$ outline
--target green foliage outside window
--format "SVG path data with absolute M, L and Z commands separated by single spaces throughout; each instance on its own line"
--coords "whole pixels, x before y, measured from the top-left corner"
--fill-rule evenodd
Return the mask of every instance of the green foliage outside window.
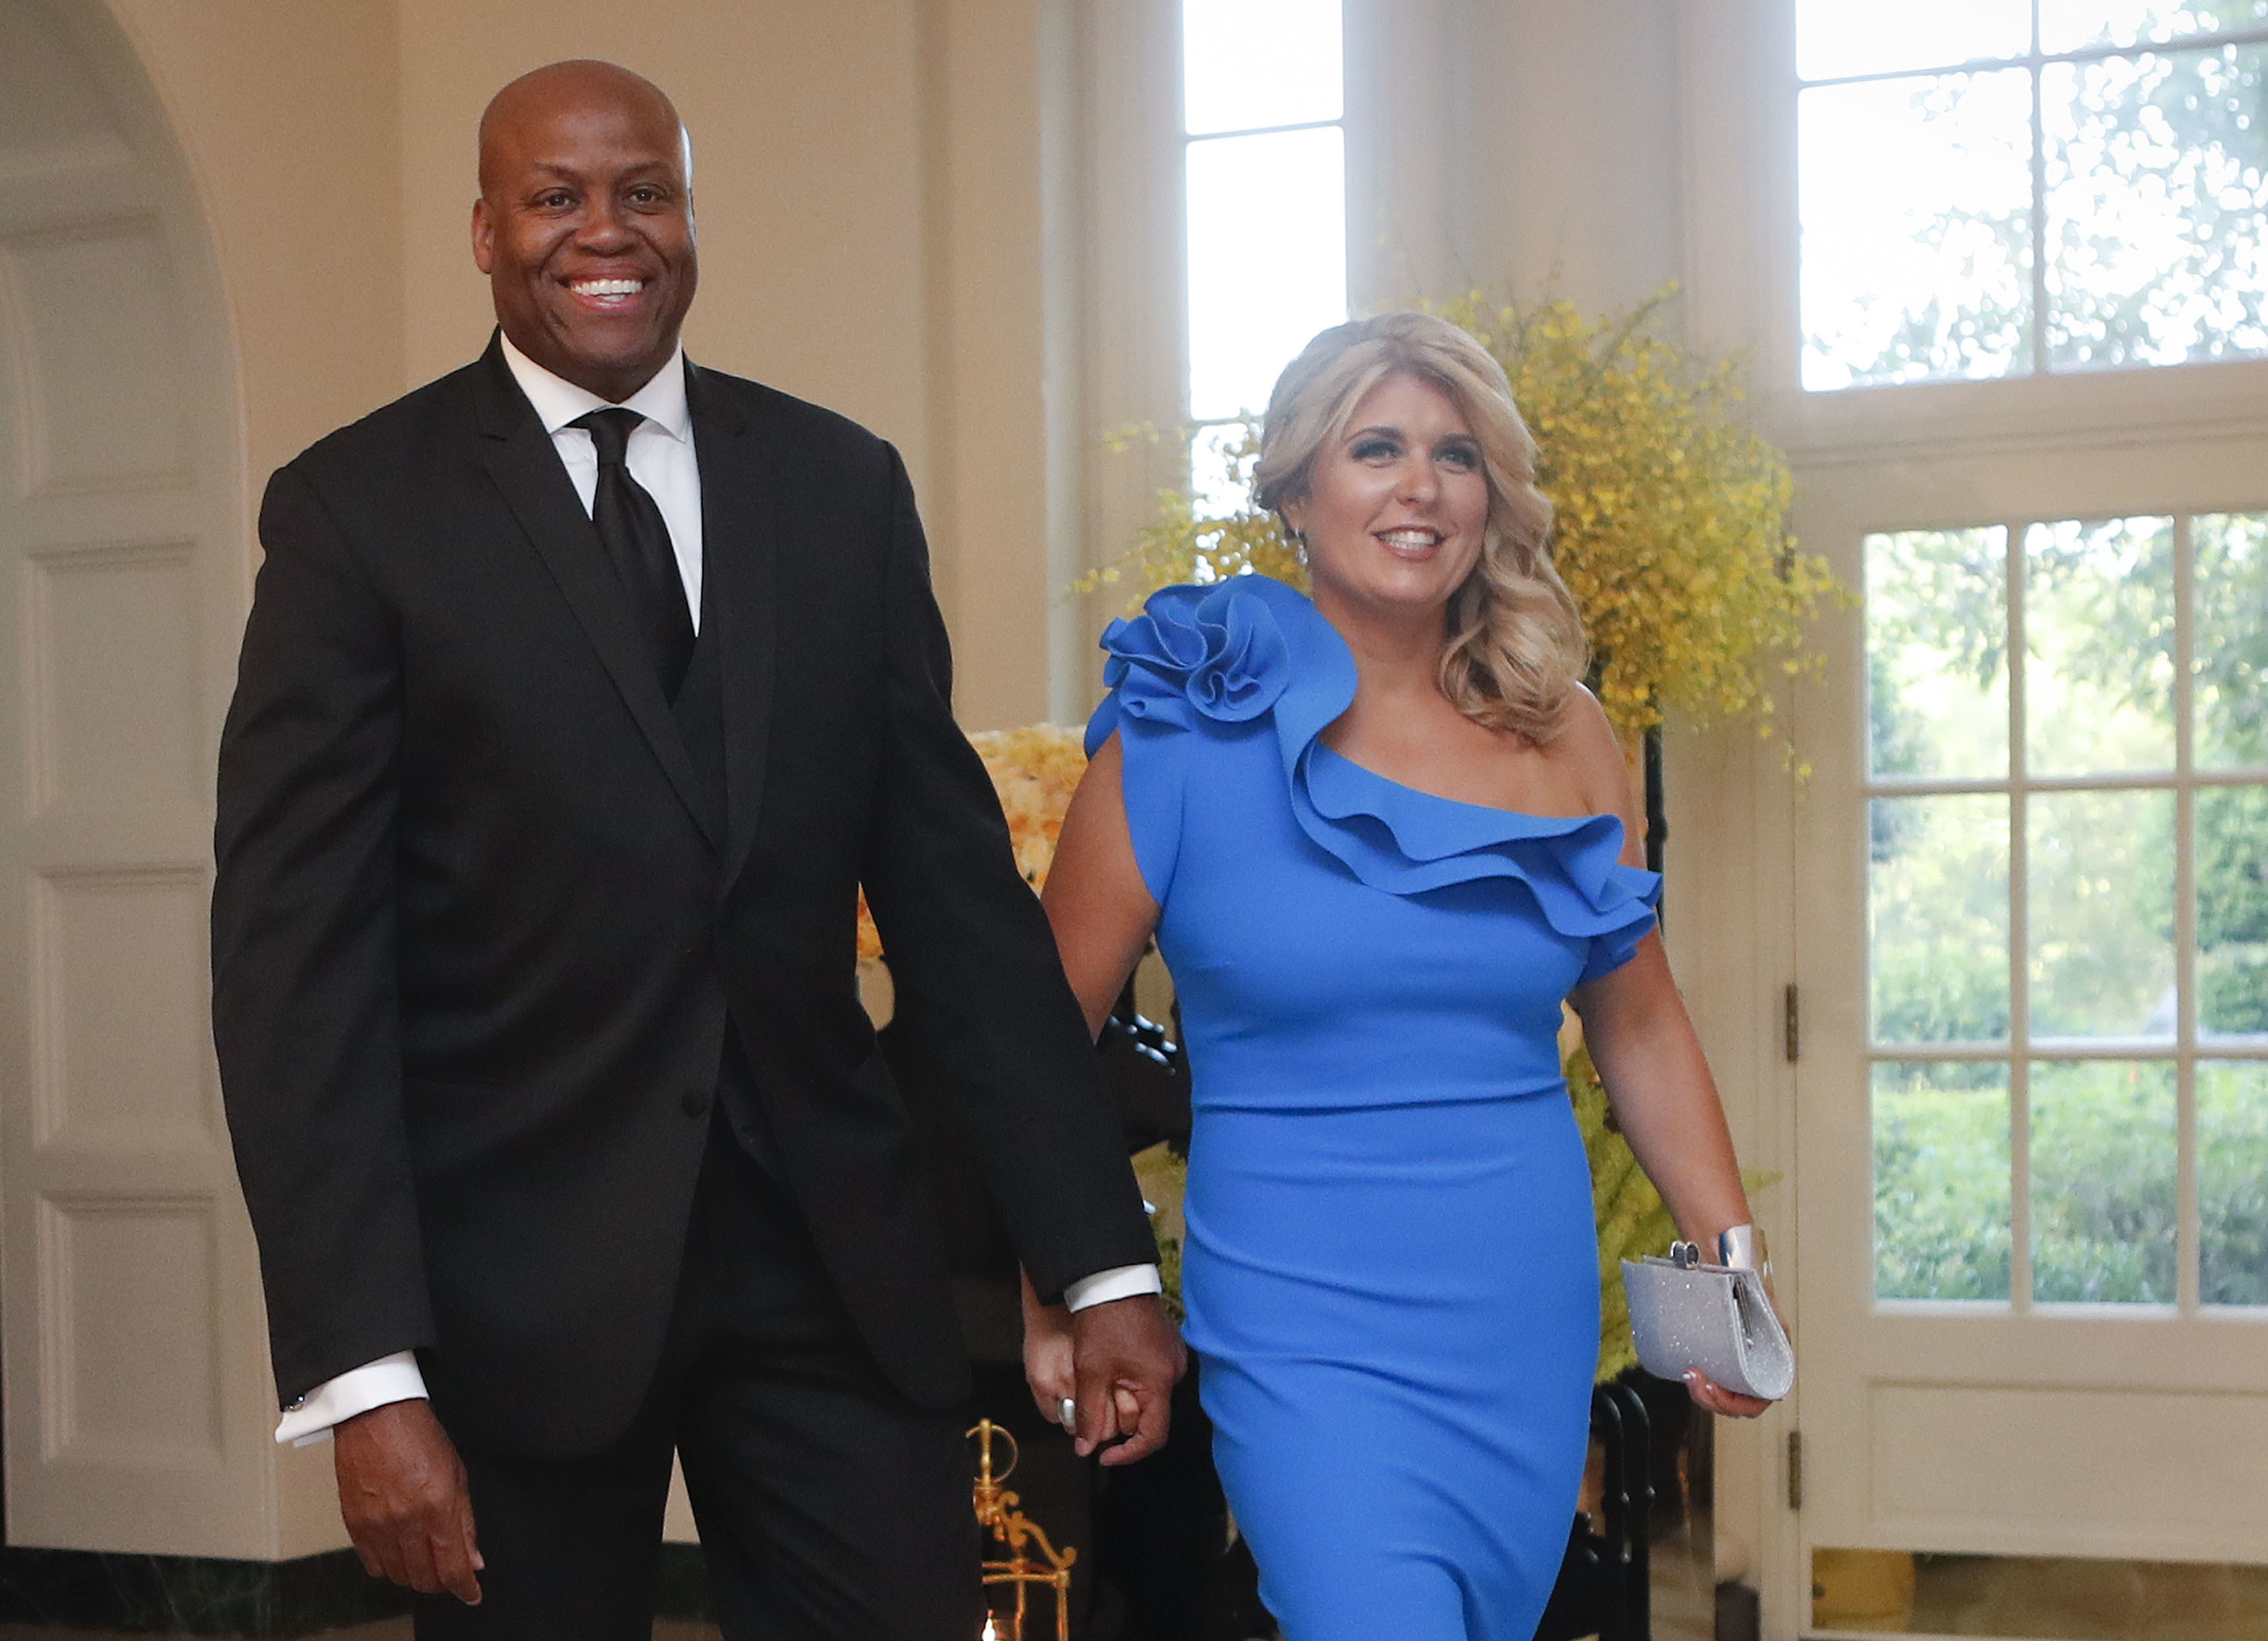
M 2222 1061 L 2200 1065 L 2198 1077 L 2198 1193 L 2202 1217 L 2200 1299 L 2208 1305 L 2268 1306 L 2268 1071 Z
M 2034 1296 L 2040 1300 L 2170 1304 L 2175 1300 L 2176 1113 L 2171 1063 L 2033 1061 L 2030 1224 Z M 2034 1034 L 2173 1033 L 2173 801 L 2164 791 L 2035 794 L 2029 831 Z M 2008 1042 L 2007 800 L 1992 795 L 1878 798 L 1870 819 L 1873 1034 L 1880 1042 Z M 1996 777 L 2005 770 L 2008 648 L 2006 540 L 1994 532 L 1910 532 L 1870 546 L 1867 731 L 1875 775 Z M 1879 1065 L 1874 1093 L 1876 1291 L 1884 1298 L 2005 1299 L 2010 1280 L 2009 1122 L 2005 1063 Z M 2035 760 L 2093 753 L 2110 768 L 2170 767 L 2176 676 L 2171 527 L 2135 525 L 2118 539 L 2037 533 L 2021 554 L 2031 666 L 2049 650 L 2074 721 L 2032 726 Z M 2193 519 L 2194 762 L 2205 771 L 2268 768 L 2268 514 Z M 2205 786 L 2195 798 L 2197 1018 L 2201 1036 L 2268 1034 L 2268 784 Z M 2268 1064 L 2205 1060 L 2197 1076 L 2200 1299 L 2207 1305 L 2268 1305 Z M 2043 952 L 2040 926 L 2050 912 L 2072 951 Z M 2120 736 L 2149 743 L 2121 764 Z
M 2176 1247 L 2175 1105 L 2170 1066 L 2125 1062 L 2035 1063 L 2031 1158 L 2033 1294 L 2040 1301 L 2173 1304 Z M 2010 1134 L 2004 1068 L 1910 1064 L 1878 1067 L 1874 1094 L 1875 1291 L 1883 1299 L 2007 1300 L 2010 1293 Z M 2268 1071 L 2235 1062 L 2205 1062 L 2198 1071 L 2200 1301 L 2208 1306 L 2268 1306 Z
M 2007 1300 L 2010 1293 L 2009 1127 L 2006 1069 L 1998 1066 L 1909 1064 L 1878 1066 L 1874 1080 L 1874 1166 L 1876 1291 L 1881 1298 Z
M 2035 1063 L 2031 1084 L 2032 1257 L 2034 1297 L 2043 1302 L 2175 1303 L 2176 1115 L 2174 1068 L 2165 1063 Z

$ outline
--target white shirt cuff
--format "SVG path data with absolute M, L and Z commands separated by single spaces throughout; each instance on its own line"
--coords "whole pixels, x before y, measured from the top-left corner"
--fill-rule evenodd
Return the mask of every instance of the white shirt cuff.
M 286 1409 L 275 1433 L 276 1442 L 301 1447 L 328 1439 L 335 1425 L 376 1408 L 396 1402 L 427 1398 L 428 1392 L 412 1350 L 401 1350 L 337 1376 L 320 1385 Z
M 275 1440 L 300 1447 L 328 1439 L 335 1425 L 375 1408 L 399 1401 L 426 1398 L 428 1393 L 413 1351 L 402 1350 L 325 1381 L 286 1409 L 275 1432 Z M 1068 1309 L 1075 1312 L 1096 1305 L 1133 1297 L 1163 1292 L 1159 1269 L 1153 1262 L 1115 1268 L 1097 1272 L 1067 1284 L 1064 1298 Z
M 1158 1266 L 1152 1262 L 1108 1269 L 1067 1284 L 1064 1299 L 1068 1310 L 1075 1312 L 1097 1305 L 1132 1297 L 1162 1293 L 1162 1284 Z

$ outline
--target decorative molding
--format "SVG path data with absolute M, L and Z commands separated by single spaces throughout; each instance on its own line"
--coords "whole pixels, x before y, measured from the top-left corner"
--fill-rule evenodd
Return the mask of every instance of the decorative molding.
M 41 1350 L 41 1459 L 51 1466 L 119 1468 L 121 1485 L 153 1469 L 217 1469 L 224 1461 L 224 1367 L 220 1337 L 221 1250 L 210 1195 L 43 1192 L 38 1203 L 37 1251 Z M 85 1407 L 81 1401 L 82 1351 L 114 1382 L 136 1374 L 179 1386 L 172 1409 L 151 1394 L 134 1395 L 121 1383 L 118 1393 L 147 1414 L 182 1417 L 189 1428 L 102 1429 L 89 1421 L 112 1409 Z M 170 1330 L 137 1350 L 129 1340 L 107 1336 L 168 1320 L 126 1305 L 130 1274 L 138 1272 L 141 1286 L 166 1277 L 193 1285 L 181 1299 L 202 1310 L 203 1362 L 195 1360 L 195 1342 Z M 159 1244 L 107 1253 L 137 1255 L 130 1263 L 89 1247 L 91 1233 L 126 1225 L 151 1232 L 169 1220 L 193 1240 L 178 1269 L 166 1270 Z M 99 1266 L 107 1336 L 89 1340 L 82 1325 L 80 1282 Z
M 0 147 L 0 184 L 27 180 L 43 183 L 52 180 L 77 180 L 77 174 L 132 167 L 133 153 L 117 132 L 106 130 L 41 143 Z
M 2188 441 L 2268 438 L 2268 359 L 2233 361 L 2066 375 L 1857 388 L 1823 394 L 1783 394 L 1759 410 L 1788 445 L 1791 462 L 1802 471 L 1955 457 L 1967 460 L 2160 446 Z
M 35 1148 L 64 1144 L 145 1156 L 152 1149 L 218 1157 L 222 1142 L 222 1118 L 204 1006 L 206 958 L 202 938 L 210 875 L 202 866 L 154 865 L 145 867 L 48 871 L 30 879 L 32 1131 Z M 75 897 L 83 909 L 101 898 L 146 897 L 139 925 L 149 923 L 148 895 L 170 895 L 188 918 L 187 949 L 158 953 L 154 960 L 178 982 L 188 982 L 187 1019 L 171 1022 L 186 1029 L 188 1040 L 167 1045 L 183 1053 L 181 1112 L 169 1115 L 147 1098 L 135 1103 L 130 1088 L 120 1088 L 132 1108 L 103 1113 L 99 1075 L 75 1066 L 72 1038 L 95 1031 L 94 1053 L 145 1057 L 159 1022 L 148 1018 L 149 994 L 137 991 L 140 1014 L 134 1019 L 136 998 L 118 997 L 107 1012 L 101 999 L 74 997 L 74 968 L 133 988 L 133 953 L 121 953 L 111 962 L 74 960 L 68 908 Z M 105 1066 L 129 1084 L 135 1066 Z M 146 951 L 151 945 L 144 925 L 133 948 Z M 91 1023 L 74 1024 L 77 1007 L 96 1017 Z
M 1064 542 L 1061 554 L 1079 573 L 1121 556 L 1154 513 L 1158 491 L 1182 482 L 1182 458 L 1174 434 L 1183 420 L 1187 344 L 1184 307 L 1186 266 L 1179 48 L 1181 8 L 1171 0 L 1077 0 L 1080 129 L 1079 338 L 1084 355 L 1079 421 L 1065 430 L 1076 439 L 1085 504 L 1075 537 Z M 1100 694 L 1094 640 L 1124 603 L 1124 589 L 1107 586 L 1083 597 L 1074 595 L 1049 627 L 1052 714 L 1066 721 L 1082 721 Z M 1113 449 L 1105 436 L 1145 423 L 1162 437 Z
M 37 820 L 59 808 L 152 801 L 146 792 L 70 791 L 70 766 L 89 764 L 96 755 L 126 759 L 131 783 L 146 783 L 164 747 L 150 746 L 149 725 L 178 731 L 182 738 L 170 799 L 193 805 L 206 796 L 202 774 L 199 606 L 194 540 L 176 539 L 146 542 L 41 548 L 26 553 L 20 625 L 23 637 L 23 720 L 29 819 Z M 68 691 L 58 670 L 85 658 L 69 654 L 70 637 L 57 629 L 57 594 L 103 574 L 132 576 L 162 573 L 178 578 L 179 665 L 176 677 L 158 680 L 148 674 L 155 658 L 147 645 L 132 657 L 142 697 L 130 710 L 117 709 L 103 716 L 121 721 L 97 726 L 88 738 L 98 744 L 83 747 L 68 745 L 63 716 L 67 697 L 99 707 L 103 691 Z M 114 611 L 98 628 L 106 633 L 126 630 Z M 154 702 L 145 693 L 153 687 L 163 692 Z
M 179 317 L 170 310 L 179 282 L 163 221 L 155 213 L 135 214 L 11 232 L 0 240 L 0 285 L 13 287 L 11 359 L 18 375 L 20 494 L 31 498 L 193 487 L 196 442 L 188 417 Z M 77 346 L 107 347 L 129 339 L 139 342 L 128 372 L 107 380 L 100 361 L 72 360 L 73 370 L 58 372 L 51 357 L 55 338 L 41 334 L 42 306 L 33 265 L 37 255 L 90 247 L 145 247 L 151 276 L 151 304 L 140 312 L 107 305 L 100 324 L 86 324 L 85 314 L 58 313 L 53 316 Z M 161 386 L 168 403 L 137 434 L 163 440 L 165 459 L 149 467 L 76 473 L 62 470 L 65 448 L 77 442 L 60 436 L 53 424 L 65 395 L 81 391 L 83 381 L 128 403 L 145 402 Z M 129 339 L 122 332 L 137 320 L 142 335 Z
M 0 1207 L 5 1209 L 7 1529 L 18 1544 L 250 1557 L 335 1544 L 325 1456 L 276 1449 L 254 1245 L 225 1145 L 205 1013 L 208 989 L 200 910 L 210 872 L 211 760 L 251 568 L 238 353 L 211 233 L 172 121 L 111 0 L 0 0 L 0 96 L 8 136 L 0 158 L 0 629 L 7 638 L 0 721 L 22 747 L 0 788 L 0 1006 L 14 1011 L 0 1110 Z M 151 1586 L 141 1558 L 88 1554 L 59 1578 Z M 66 1618 L 55 1601 L 21 1609 L 23 1554 L 0 1557 L 0 1615 Z

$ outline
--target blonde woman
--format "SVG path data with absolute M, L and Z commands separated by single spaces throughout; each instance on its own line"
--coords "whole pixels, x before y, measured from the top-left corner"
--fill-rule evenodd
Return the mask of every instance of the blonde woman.
M 1223 1483 L 1263 1573 L 1263 1595 L 1292 1640 L 1528 1641 L 1560 1564 L 1583 1463 L 1600 1316 L 1589 1175 L 1557 1049 L 1563 997 L 1578 1008 L 1623 1129 L 1690 1240 L 1741 1246 L 1750 1217 L 1718 1098 L 1653 929 L 1659 879 L 1642 869 L 1623 759 L 1599 706 L 1580 684 L 1587 651 L 1575 609 L 1547 556 L 1550 506 L 1533 487 L 1533 446 L 1500 370 L 1469 336 L 1438 318 L 1401 312 L 1327 330 L 1283 373 L 1268 409 L 1256 487 L 1307 557 L 1314 599 L 1263 576 L 1164 590 L 1105 636 L 1110 694 L 1088 728 L 1093 762 L 1070 810 L 1044 898 L 1071 982 L 1096 1027 L 1153 933 L 1174 976 L 1196 1080 L 1183 1288 Z M 1064 1320 L 1027 1305 L 1027 1365 L 1043 1408 L 1072 1393 Z M 1764 1406 L 1691 1376 L 1695 1401 L 1715 1412 L 1751 1415 Z

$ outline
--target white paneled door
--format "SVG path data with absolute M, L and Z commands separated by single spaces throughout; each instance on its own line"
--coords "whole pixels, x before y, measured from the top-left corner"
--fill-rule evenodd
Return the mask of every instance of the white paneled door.
M 0 0 L 0 1350 L 4 1350 L 6 1536 L 15 1545 L 256 1556 L 301 1547 L 280 1523 L 255 1259 L 232 1176 L 210 1041 L 206 939 L 213 758 L 243 607 L 245 552 L 236 467 L 237 414 L 220 299 L 183 171 L 129 49 L 99 4 Z
M 1818 475 L 1799 526 L 1864 596 L 1826 645 L 1833 662 L 1800 728 L 1816 767 L 1799 806 L 1799 951 L 1804 1033 L 1797 1076 L 1803 1338 L 1801 1534 L 1807 1546 L 2210 1562 L 2268 1561 L 2268 447 L 2253 436 L 1931 459 Z

